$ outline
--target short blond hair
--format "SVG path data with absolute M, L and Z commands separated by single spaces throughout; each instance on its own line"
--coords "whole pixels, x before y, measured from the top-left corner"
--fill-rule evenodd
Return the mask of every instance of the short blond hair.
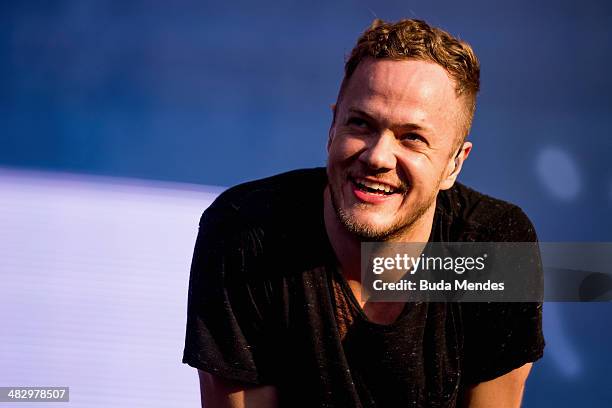
M 414 19 L 404 19 L 394 23 L 389 23 L 379 19 L 375 19 L 370 26 L 359 38 L 347 59 L 345 65 L 345 73 L 338 96 L 339 103 L 344 89 L 360 62 L 369 57 L 399 60 L 415 59 L 433 62 L 443 67 L 456 84 L 456 94 L 466 100 L 466 113 L 464 123 L 463 141 L 467 136 L 473 119 L 476 106 L 476 98 L 480 85 L 480 64 L 470 45 L 454 37 L 445 31 L 428 25 L 425 21 Z

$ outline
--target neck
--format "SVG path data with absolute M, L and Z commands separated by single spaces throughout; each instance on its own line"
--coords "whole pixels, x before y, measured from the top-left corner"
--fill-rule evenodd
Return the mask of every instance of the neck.
M 359 281 L 361 280 L 361 242 L 364 240 L 348 231 L 339 219 L 332 202 L 329 186 L 324 189 L 324 220 L 326 231 L 342 272 L 346 278 Z M 428 242 L 431 233 L 435 211 L 435 199 L 431 207 L 417 220 L 408 228 L 389 240 L 389 242 Z

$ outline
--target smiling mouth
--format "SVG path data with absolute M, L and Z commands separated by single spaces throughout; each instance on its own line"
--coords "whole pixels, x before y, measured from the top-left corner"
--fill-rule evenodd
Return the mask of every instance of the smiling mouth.
M 360 178 L 352 178 L 351 176 L 350 180 L 357 189 L 364 192 L 369 194 L 373 194 L 381 196 L 386 196 L 394 194 L 398 192 L 399 190 L 387 184 L 374 182 Z

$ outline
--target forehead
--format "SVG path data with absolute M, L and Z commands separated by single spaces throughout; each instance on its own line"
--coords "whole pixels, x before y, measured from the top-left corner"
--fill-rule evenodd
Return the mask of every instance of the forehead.
M 360 63 L 347 84 L 342 101 L 343 108 L 354 108 L 362 110 L 389 121 L 412 122 L 423 125 L 428 125 L 446 133 L 449 126 L 456 130 L 458 115 L 461 111 L 462 104 L 455 92 L 455 83 L 441 66 L 431 62 L 416 60 L 396 60 L 368 58 Z
M 390 92 L 397 97 L 401 96 L 406 88 L 413 90 L 417 88 L 423 91 L 424 95 L 436 92 L 441 92 L 448 95 L 455 94 L 455 83 L 441 66 L 432 62 L 414 59 L 400 60 L 366 58 L 357 67 L 352 77 L 355 81 L 351 81 L 351 85 L 355 82 L 360 82 L 359 88 L 366 89 L 372 92 L 383 91 Z

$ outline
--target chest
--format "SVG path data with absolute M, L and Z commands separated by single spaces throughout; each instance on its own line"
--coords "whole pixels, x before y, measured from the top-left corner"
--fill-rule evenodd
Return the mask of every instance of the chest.
M 299 303 L 294 306 L 292 341 L 288 342 L 300 348 L 295 364 L 305 376 L 300 384 L 319 391 L 313 398 L 330 399 L 329 406 L 360 406 L 364 407 L 387 406 L 399 406 L 398 401 L 409 407 L 431 406 L 452 407 L 457 399 L 461 374 L 462 334 L 459 317 L 453 305 L 420 303 L 406 304 L 400 303 L 368 306 L 367 302 L 359 304 L 359 300 L 346 281 L 320 279 L 315 283 L 309 281 L 295 291 L 304 293 L 294 299 Z

